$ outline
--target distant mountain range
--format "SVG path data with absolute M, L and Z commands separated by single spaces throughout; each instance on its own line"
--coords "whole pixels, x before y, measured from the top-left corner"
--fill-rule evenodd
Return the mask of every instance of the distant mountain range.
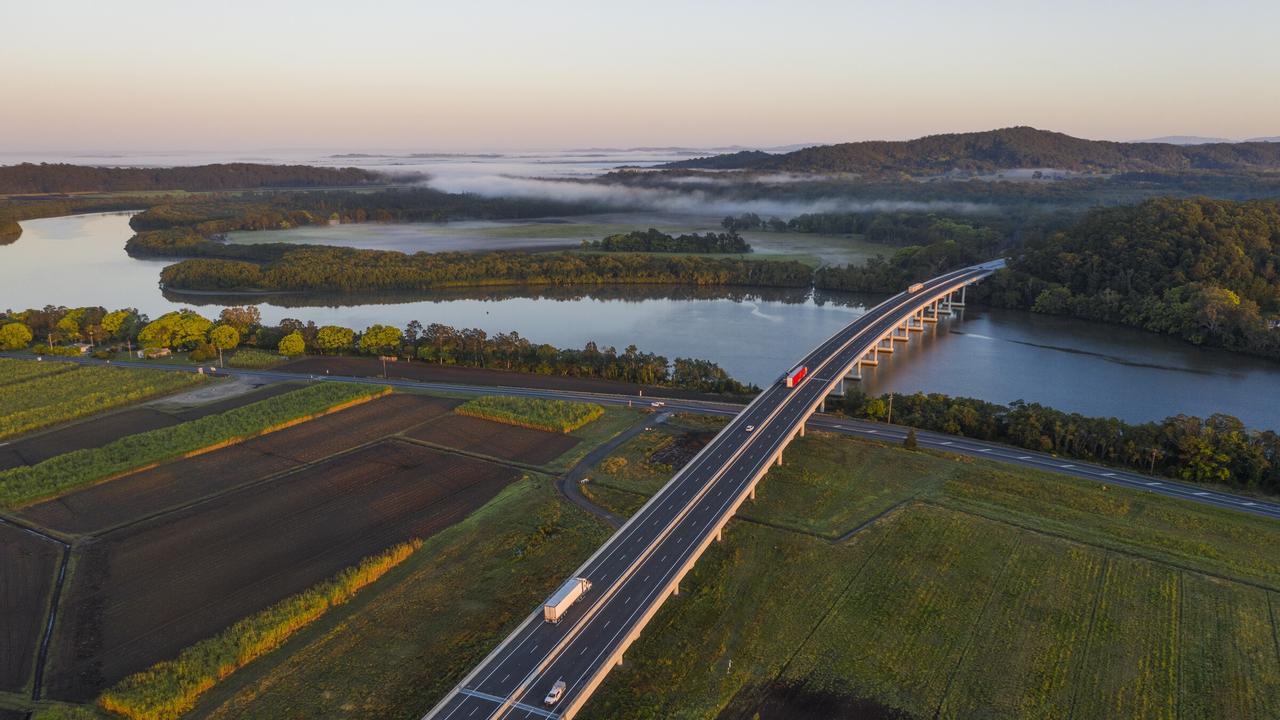
M 897 175 L 938 175 L 956 172 L 980 174 L 1013 169 L 1051 169 L 1081 172 L 1173 172 L 1189 170 L 1280 170 L 1280 143 L 1257 141 L 1238 143 L 1220 142 L 1177 144 L 1170 142 L 1146 142 L 1134 143 L 1086 140 L 1059 133 L 1027 127 L 1015 127 L 982 132 L 933 135 L 909 141 L 869 141 L 810 147 L 780 154 L 748 150 L 668 163 L 660 167 L 670 169 L 739 169 L 788 172 L 854 173 L 873 176 Z

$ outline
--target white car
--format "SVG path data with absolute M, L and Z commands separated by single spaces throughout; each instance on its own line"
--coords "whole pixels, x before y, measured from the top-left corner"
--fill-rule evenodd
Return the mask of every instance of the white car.
M 754 431 L 755 427 L 754 425 L 748 425 L 746 426 L 745 427 L 745 431 L 749 433 Z
M 651 403 L 652 408 L 653 407 L 661 407 L 665 405 L 665 403 L 661 401 L 656 401 Z
M 552 687 L 544 699 L 544 704 L 548 706 L 554 706 L 561 698 L 566 688 L 566 683 L 562 680 L 558 680 Z

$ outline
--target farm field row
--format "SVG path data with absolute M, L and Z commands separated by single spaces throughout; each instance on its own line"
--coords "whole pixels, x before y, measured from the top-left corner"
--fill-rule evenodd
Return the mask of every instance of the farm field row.
M 35 363 L 31 361 L 0 358 L 0 440 L 199 384 L 208 380 L 205 376 L 197 374 L 58 363 Z
M 161 409 L 151 406 L 122 409 L 112 413 L 94 416 L 68 425 L 16 439 L 0 447 L 0 470 L 26 465 L 33 465 L 56 456 L 81 449 L 98 447 L 126 436 L 170 426 L 240 407 L 298 389 L 298 384 L 276 383 L 224 399 L 181 409 Z

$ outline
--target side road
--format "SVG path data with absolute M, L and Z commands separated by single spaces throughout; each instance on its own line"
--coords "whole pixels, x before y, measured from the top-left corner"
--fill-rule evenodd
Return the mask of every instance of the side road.
M 978 457 L 1055 472 L 1102 483 L 1119 485 L 1208 505 L 1260 515 L 1280 520 L 1280 503 L 1221 491 L 1207 487 L 1081 461 L 1075 461 L 1006 445 L 917 429 L 918 446 L 929 449 Z M 267 381 L 315 381 L 378 384 L 408 390 L 425 390 L 470 395 L 498 394 L 555 399 L 580 400 L 634 407 L 647 405 L 666 412 L 692 412 L 734 417 L 741 409 L 741 404 L 661 397 L 504 386 L 487 386 L 331 375 L 317 376 L 274 370 L 219 369 L 210 374 L 222 377 L 237 377 Z M 899 443 L 906 435 L 907 427 L 816 414 L 808 425 L 813 429 Z M 88 358 L 69 358 L 73 362 L 88 364 L 107 364 L 193 373 L 192 367 L 130 360 L 105 361 Z M 36 361 L 30 353 L 0 353 L 4 357 Z M 520 375 L 512 374 L 512 380 L 518 380 Z

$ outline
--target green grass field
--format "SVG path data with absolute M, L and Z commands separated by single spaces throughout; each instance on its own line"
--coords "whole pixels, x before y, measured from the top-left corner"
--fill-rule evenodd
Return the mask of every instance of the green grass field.
M 602 406 L 590 403 L 506 396 L 483 396 L 467 402 L 454 409 L 456 413 L 513 425 L 554 432 L 570 433 L 605 415 Z
M 795 443 L 719 542 L 702 559 L 582 712 L 581 718 L 794 718 L 835 716 L 842 707 L 894 708 L 921 718 L 1280 718 L 1280 552 L 1280 525 L 1258 518 L 1053 475 L 824 435 L 812 435 Z M 192 717 L 293 716 L 396 718 L 421 715 L 607 536 L 604 528 L 559 499 L 546 478 L 518 482 L 473 516 L 435 538 L 387 577 L 380 593 L 358 599 L 211 691 Z M 671 469 L 645 466 L 649 455 L 680 441 L 678 418 L 671 428 L 639 434 L 593 472 L 589 492 L 623 513 L 634 509 Z
M 268 368 L 286 361 L 288 359 L 278 354 L 252 348 L 242 348 L 225 358 L 226 364 L 231 367 L 255 369 Z
M 81 366 L 69 363 L 41 362 L 0 358 L 0 440 L 83 417 L 92 414 L 196 385 L 208 379 L 199 374 L 99 366 Z

